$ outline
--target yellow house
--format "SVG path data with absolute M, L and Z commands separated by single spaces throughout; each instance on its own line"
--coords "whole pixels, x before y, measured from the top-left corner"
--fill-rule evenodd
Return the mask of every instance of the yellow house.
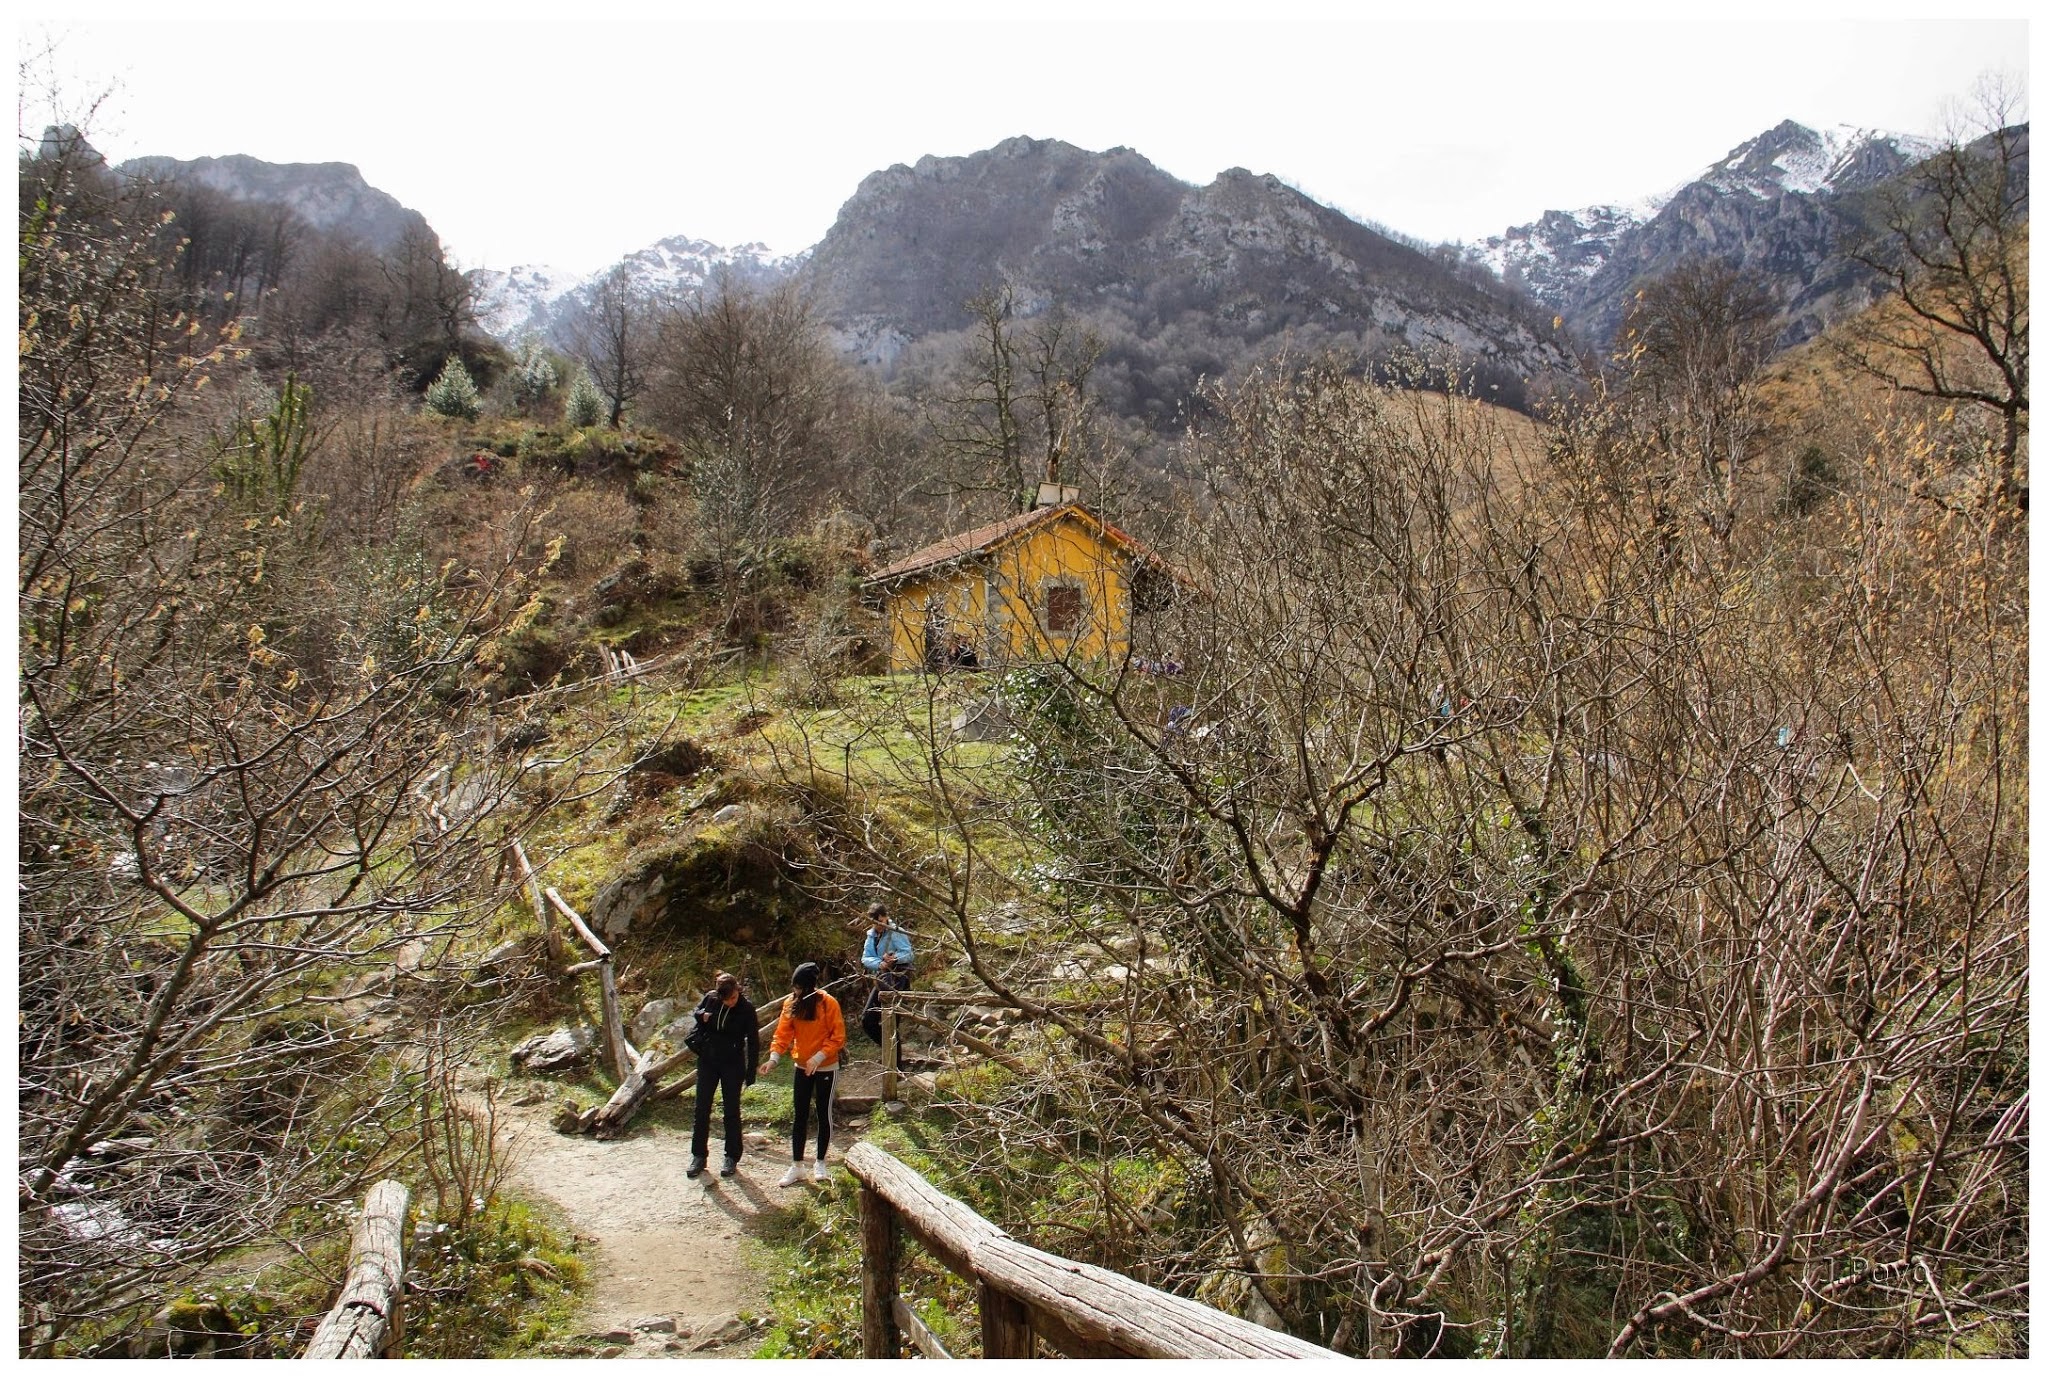
M 1142 544 L 1075 501 L 1056 502 L 943 540 L 897 560 L 864 580 L 864 588 L 879 601 L 888 624 L 891 670 L 987 667 L 1056 658 L 1118 660 L 1129 652 L 1132 613 L 1146 607 L 1165 570 Z

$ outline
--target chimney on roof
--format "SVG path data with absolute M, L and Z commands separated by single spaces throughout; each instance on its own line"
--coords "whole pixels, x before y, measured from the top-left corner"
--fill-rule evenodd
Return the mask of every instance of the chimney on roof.
M 1080 495 L 1078 487 L 1042 481 L 1038 486 L 1035 508 L 1042 508 L 1078 502 Z

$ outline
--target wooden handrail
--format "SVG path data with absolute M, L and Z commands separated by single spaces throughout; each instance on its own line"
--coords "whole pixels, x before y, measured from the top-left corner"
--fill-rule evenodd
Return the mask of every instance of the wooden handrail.
M 602 1004 L 607 1040 L 616 1074 L 623 1083 L 633 1078 L 640 1064 L 640 1057 L 627 1038 L 618 1000 L 612 950 L 599 939 L 577 911 L 566 903 L 554 887 L 547 887 L 544 892 L 546 897 L 592 950 L 600 979 Z M 585 964 L 578 964 L 578 969 L 589 969 Z
M 399 1182 L 385 1179 L 371 1188 L 352 1231 L 348 1268 L 341 1292 L 304 1352 L 304 1359 L 359 1359 L 397 1357 L 402 1339 L 404 1251 L 404 1222 L 409 1200 L 409 1190 Z
M 1098 1267 L 1068 1260 L 1022 1244 L 873 1143 L 861 1142 L 848 1151 L 845 1164 L 861 1183 L 864 1348 L 867 1358 L 901 1358 L 904 1327 L 898 1313 L 897 1276 L 901 1235 L 907 1231 L 951 1271 L 977 1284 L 985 1358 L 1030 1358 L 1040 1341 L 1072 1357 L 1238 1358 L 1243 1359 L 1342 1359 L 1346 1356 Z

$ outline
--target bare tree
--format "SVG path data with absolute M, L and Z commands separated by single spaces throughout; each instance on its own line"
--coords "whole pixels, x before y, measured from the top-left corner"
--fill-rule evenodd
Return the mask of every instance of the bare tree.
M 653 339 L 652 307 L 634 283 L 627 267 L 621 263 L 597 282 L 592 299 L 572 328 L 573 351 L 609 404 L 608 425 L 618 427 L 628 407 L 646 390 L 648 355 Z
M 1359 1354 L 1902 1354 L 2011 1351 L 2024 1344 L 2027 917 L 2021 707 L 2024 549 L 1867 481 L 1814 520 L 1836 521 L 1844 560 L 1819 582 L 1775 577 L 1781 552 L 1674 560 L 1644 536 L 1654 498 L 1627 475 L 1667 458 L 1617 443 L 1611 418 L 1559 429 L 1540 454 L 1517 451 L 1482 409 L 1455 398 L 1385 392 L 1319 366 L 1256 379 L 1226 398 L 1187 458 L 1209 485 L 1172 547 L 1187 582 L 1126 663 L 1050 662 L 1004 682 L 1017 739 L 1006 768 L 948 742 L 949 686 L 905 695 L 860 743 L 871 758 L 906 740 L 895 781 L 920 801 L 909 826 L 827 782 L 836 754 L 791 760 L 851 884 L 880 884 L 1021 1023 L 1007 1048 L 1024 1069 L 963 1081 L 954 1150 L 1009 1227 Z M 1873 464 L 1893 461 L 1900 437 L 1878 437 Z
M 226 1250 L 272 1235 L 292 1210 L 348 1193 L 399 1141 L 414 1096 L 395 1046 L 405 1023 L 391 996 L 396 968 L 431 972 L 495 902 L 490 868 L 518 812 L 519 768 L 478 747 L 473 673 L 528 605 L 512 530 L 496 560 L 446 565 L 402 539 L 325 544 L 299 484 L 335 431 L 305 423 L 306 389 L 289 382 L 268 428 L 237 423 L 237 327 L 211 330 L 180 308 L 172 252 L 147 193 L 102 202 L 103 185 L 62 157 L 25 161 L 21 248 L 19 435 L 19 1226 L 22 1353 L 63 1354 L 108 1337 Z M 282 463 L 244 452 L 267 436 Z
M 1775 338 L 1775 308 L 1760 283 L 1724 260 L 1692 260 L 1640 288 L 1624 319 L 1619 340 L 1623 393 L 1631 416 L 1651 431 L 1653 451 L 1693 471 L 1699 514 L 1723 544 L 1734 527 L 1740 490 L 1764 419 L 1757 390 Z
M 2029 132 L 2015 95 L 1994 82 L 1982 88 L 1973 127 L 1959 128 L 1944 148 L 1874 195 L 1873 227 L 1849 255 L 1876 276 L 1890 295 L 1838 337 L 1839 350 L 1851 364 L 1911 394 L 1982 409 L 1998 419 L 1991 447 L 1998 489 L 2009 496 L 2021 492 L 2017 465 L 2027 429 L 2029 360 L 2027 267 L 2029 212 Z
M 973 322 L 949 377 L 925 407 L 927 419 L 942 451 L 953 459 L 945 479 L 947 494 L 994 494 L 1006 510 L 1029 508 L 1040 482 L 1072 483 L 1079 479 L 1093 441 L 1093 409 L 1087 383 L 1104 348 L 1098 338 L 1057 301 L 1027 320 L 1022 316 L 1013 285 L 1005 283 L 979 293 L 965 304 Z
M 825 340 L 810 304 L 792 283 L 759 294 L 723 278 L 705 294 L 678 305 L 663 319 L 648 395 L 648 415 L 689 450 L 701 520 L 719 550 L 744 560 L 787 532 L 835 477 L 838 423 L 850 381 Z

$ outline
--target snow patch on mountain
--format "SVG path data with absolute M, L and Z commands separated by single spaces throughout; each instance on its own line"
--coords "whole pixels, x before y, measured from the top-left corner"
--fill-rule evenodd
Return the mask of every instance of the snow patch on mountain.
M 1788 120 L 1731 150 L 1723 159 L 1704 170 L 1695 181 L 1768 200 L 1789 192 L 1810 195 L 1851 190 L 1880 181 L 1935 150 L 1935 140 L 1840 124 L 1820 132 Z
M 566 330 L 593 296 L 596 283 L 622 267 L 637 294 L 663 300 L 696 295 L 722 274 L 736 285 L 761 290 L 783 280 L 798 268 L 810 253 L 777 256 L 759 242 L 728 248 L 679 234 L 627 255 L 620 262 L 593 273 L 578 274 L 546 266 L 524 265 L 506 271 L 476 270 L 467 275 L 476 289 L 476 312 L 479 325 L 494 338 L 509 345 L 531 334 L 567 345 Z

